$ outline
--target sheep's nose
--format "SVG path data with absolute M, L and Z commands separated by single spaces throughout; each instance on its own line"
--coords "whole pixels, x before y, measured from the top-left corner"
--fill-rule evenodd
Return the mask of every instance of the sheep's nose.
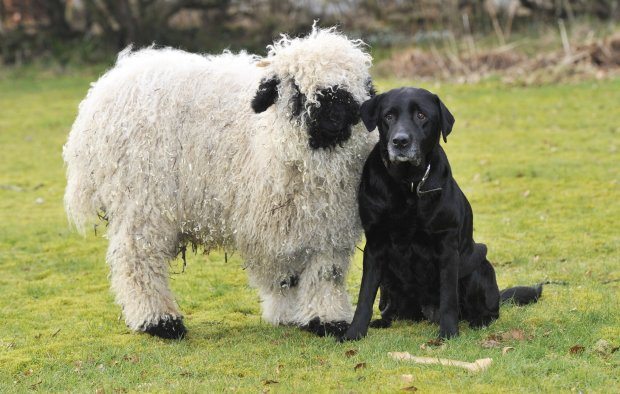
M 392 143 L 395 147 L 399 148 L 403 148 L 408 146 L 409 145 L 411 141 L 409 137 L 405 134 L 398 134 L 392 139 Z

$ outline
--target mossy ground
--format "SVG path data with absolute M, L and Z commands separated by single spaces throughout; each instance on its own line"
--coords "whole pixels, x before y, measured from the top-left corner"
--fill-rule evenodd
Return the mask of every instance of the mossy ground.
M 620 392 L 620 352 L 597 351 L 595 344 L 601 339 L 620 346 L 620 200 L 620 139 L 620 80 L 528 88 L 508 87 L 491 82 L 467 86 L 426 86 L 439 93 L 458 121 L 446 147 L 456 177 L 474 208 L 476 241 L 486 243 L 501 287 L 549 280 L 566 281 L 566 285 L 547 285 L 540 303 L 525 307 L 503 306 L 500 319 L 485 330 L 473 330 L 461 325 L 461 336 L 440 347 L 421 346 L 437 335 L 438 327 L 424 323 L 398 323 L 387 331 L 371 329 L 368 337 L 360 342 L 339 344 L 331 338 L 318 338 L 291 327 L 273 327 L 261 321 L 258 294 L 248 286 L 239 255 L 232 255 L 225 264 L 222 253 L 190 255 L 185 273 L 171 275 L 172 287 L 185 314 L 190 336 L 182 342 L 167 341 L 129 332 L 119 317 L 120 311 L 108 289 L 105 239 L 92 233 L 84 239 L 71 230 L 63 213 L 62 196 L 65 183 L 61 150 L 81 98 L 96 75 L 91 71 L 69 75 L 43 75 L 33 72 L 5 74 L 0 83 L 0 392 L 51 391 L 147 391 L 208 392 L 229 390 L 291 392 L 393 392 L 412 385 L 424 392 L 516 392 L 561 391 Z M 476 375 L 453 367 L 419 366 L 389 359 L 389 350 L 472 361 L 486 356 L 494 359 L 490 370 Z M 356 296 L 361 273 L 361 258 L 357 253 L 347 282 L 352 296 Z M 378 81 L 382 90 L 416 81 Z M 500 333 L 497 348 L 484 348 L 483 340 Z M 171 269 L 177 273 L 183 264 L 176 260 Z M 502 356 L 503 346 L 515 348 Z

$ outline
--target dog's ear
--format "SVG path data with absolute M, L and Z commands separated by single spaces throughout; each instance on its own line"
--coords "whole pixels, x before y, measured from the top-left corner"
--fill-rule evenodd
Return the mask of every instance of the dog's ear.
M 382 96 L 382 94 L 376 95 L 363 103 L 360 109 L 360 115 L 363 122 L 365 126 L 369 132 L 373 131 L 376 127 L 378 122 L 379 110 L 379 106 Z
M 455 118 L 454 117 L 439 97 L 436 96 L 437 101 L 438 101 L 440 121 L 441 131 L 444 142 L 447 142 L 447 137 L 452 130 L 453 126 L 455 122 Z
M 278 95 L 278 90 L 277 88 L 280 81 L 276 76 L 269 78 L 262 79 L 260 83 L 257 91 L 252 101 L 251 106 L 255 113 L 259 113 L 263 112 L 268 108 L 275 103 Z

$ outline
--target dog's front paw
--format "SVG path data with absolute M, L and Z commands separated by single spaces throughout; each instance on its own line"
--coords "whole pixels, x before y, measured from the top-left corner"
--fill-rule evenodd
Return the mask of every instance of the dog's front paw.
M 141 330 L 151 335 L 166 339 L 181 339 L 185 337 L 187 332 L 181 317 L 175 317 L 168 315 L 162 317 L 155 323 L 147 325 Z
M 315 334 L 321 337 L 328 336 L 340 337 L 346 332 L 349 327 L 349 323 L 345 321 L 326 322 L 322 322 L 319 318 L 315 318 L 306 324 L 300 327 L 304 330 Z
M 468 322 L 470 327 L 476 329 L 485 328 L 483 327 L 487 327 L 496 319 L 492 316 L 481 316 L 474 319 L 470 319 Z
M 338 338 L 338 341 L 341 342 L 352 341 L 356 341 L 361 339 L 366 336 L 366 333 L 359 331 L 361 330 L 351 329 L 350 327 L 350 329 L 346 331 L 346 333 Z
M 380 329 L 385 328 L 389 328 L 392 324 L 392 320 L 386 319 L 380 318 L 382 319 L 378 319 L 374 320 L 370 323 L 370 327 L 373 328 L 378 328 Z
M 440 326 L 440 330 L 439 337 L 443 339 L 448 339 L 456 337 L 459 334 L 457 325 L 449 325 L 447 326 Z

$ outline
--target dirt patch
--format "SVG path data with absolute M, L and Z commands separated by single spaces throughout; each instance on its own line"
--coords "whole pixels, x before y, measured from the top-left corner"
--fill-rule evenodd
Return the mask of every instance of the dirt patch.
M 608 37 L 584 43 L 573 44 L 569 50 L 556 50 L 531 56 L 525 53 L 515 43 L 490 50 L 478 50 L 473 54 L 456 52 L 452 50 L 440 50 L 433 47 L 429 50 L 409 49 L 396 53 L 390 58 L 379 63 L 376 67 L 377 75 L 384 77 L 393 77 L 406 79 L 441 80 L 454 81 L 464 83 L 475 82 L 497 75 L 506 83 L 523 84 L 540 84 L 592 78 L 600 79 L 620 74 L 620 31 Z

